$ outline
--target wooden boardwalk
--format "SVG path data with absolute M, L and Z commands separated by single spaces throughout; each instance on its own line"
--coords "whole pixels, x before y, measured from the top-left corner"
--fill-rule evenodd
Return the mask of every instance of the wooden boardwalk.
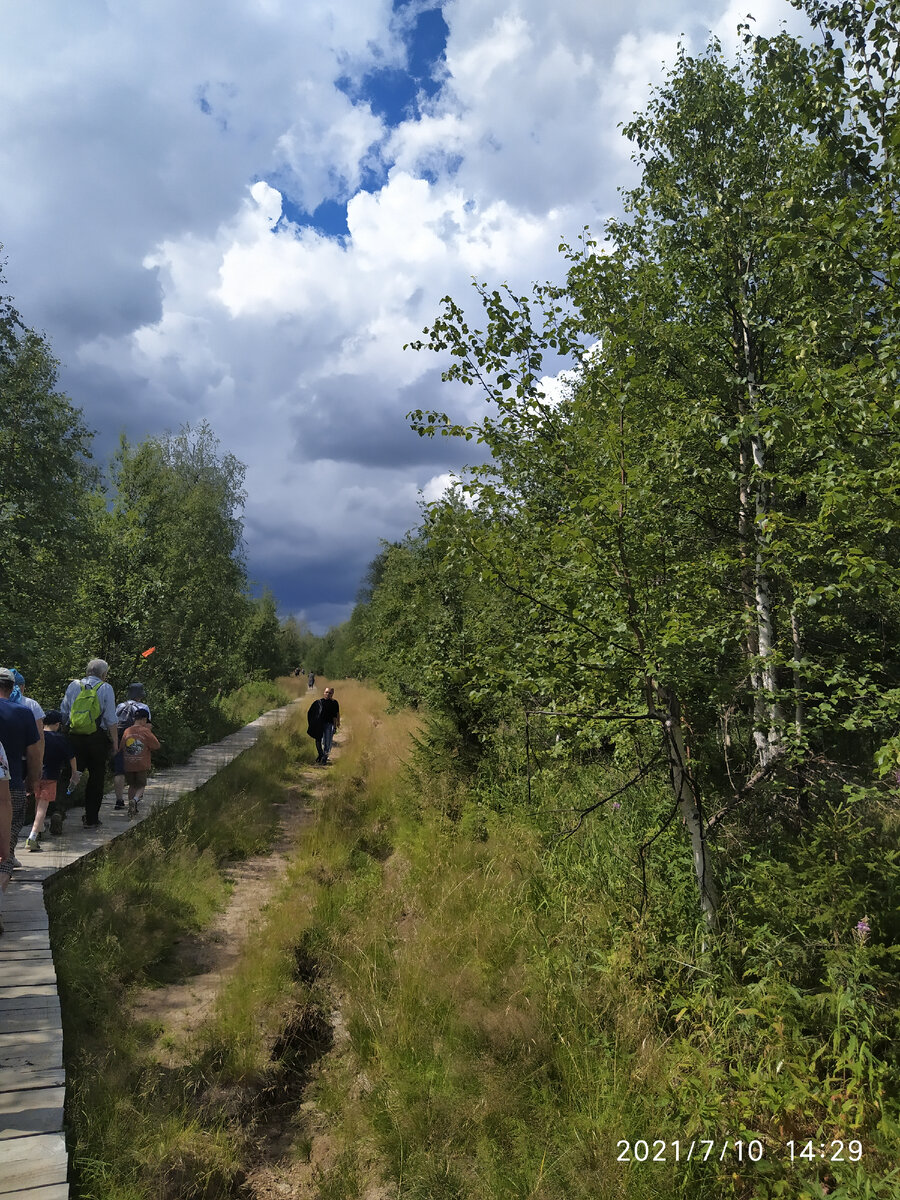
M 63 1066 L 61 1013 L 49 940 L 48 919 L 43 900 L 43 880 L 126 833 L 155 807 L 167 805 L 202 785 L 257 740 L 265 726 L 280 723 L 299 700 L 283 708 L 272 710 L 216 744 L 197 749 L 185 765 L 157 772 L 148 783 L 140 817 L 130 822 L 125 813 L 112 811 L 113 793 L 105 796 L 100 828 L 83 829 L 77 809 L 65 823 L 61 837 L 45 836 L 41 853 L 30 854 L 23 845 L 30 829 L 23 830 L 16 853 L 24 866 L 16 870 L 3 902 L 4 933 L 0 939 L 0 1197 L 16 1200 L 68 1200 L 67 1155 L 63 1117 L 65 1082 Z

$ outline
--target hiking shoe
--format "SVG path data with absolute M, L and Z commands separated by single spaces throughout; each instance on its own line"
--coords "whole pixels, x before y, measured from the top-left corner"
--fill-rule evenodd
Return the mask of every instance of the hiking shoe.
M 29 852 L 37 852 L 41 850 L 41 846 L 38 838 L 29 836 L 26 841 L 26 847 Z
M 114 810 L 124 810 L 126 806 L 124 800 L 120 801 L 116 801 L 114 805 Z
M 138 813 L 138 802 L 135 800 L 130 800 L 128 804 L 128 815 L 129 819 L 134 819 Z
M 13 854 L 9 860 L 14 868 L 21 868 L 22 864 Z
M 50 831 L 51 835 L 58 836 L 62 834 L 63 814 L 55 810 L 51 815 L 50 820 Z
M 94 821 L 88 821 L 86 815 L 82 815 L 82 823 L 84 827 L 89 828 L 98 827 L 102 825 L 102 823 L 99 818 Z

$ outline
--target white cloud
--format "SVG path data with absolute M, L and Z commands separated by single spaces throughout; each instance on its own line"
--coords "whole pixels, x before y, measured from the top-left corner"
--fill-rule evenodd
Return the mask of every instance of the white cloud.
M 475 391 L 441 386 L 437 359 L 401 350 L 434 318 L 445 293 L 476 309 L 470 277 L 520 288 L 563 272 L 555 246 L 616 209 L 616 186 L 628 181 L 628 149 L 616 127 L 641 105 L 682 35 L 694 46 L 742 18 L 745 0 L 637 0 L 631 5 L 535 0 L 453 0 L 443 6 L 450 32 L 442 88 L 420 115 L 388 130 L 368 100 L 351 100 L 371 69 L 402 64 L 401 26 L 411 26 L 415 9 L 395 14 L 390 0 L 307 0 L 150 0 L 29 1 L 4 13 L 5 68 L 0 77 L 0 228 L 9 260 L 8 283 L 28 321 L 48 331 L 65 366 L 64 383 L 109 441 L 124 423 L 136 435 L 208 417 L 225 445 L 248 463 L 247 531 L 251 566 L 284 587 L 288 604 L 324 574 L 334 589 L 317 611 L 342 612 L 366 557 L 417 520 L 421 495 L 434 497 L 477 446 L 415 439 L 403 416 L 411 408 L 451 408 L 469 421 L 481 406 Z M 339 240 L 283 220 L 284 201 L 311 211 L 325 199 L 347 201 L 347 236 Z M 793 13 L 783 0 L 760 0 L 760 28 Z

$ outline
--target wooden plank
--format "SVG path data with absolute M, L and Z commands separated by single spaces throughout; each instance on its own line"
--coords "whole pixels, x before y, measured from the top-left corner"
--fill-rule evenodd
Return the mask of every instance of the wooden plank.
M 9 1034 L 30 1031 L 43 1031 L 61 1028 L 61 1010 L 58 995 L 43 997 L 25 1007 L 7 1002 L 10 1006 L 6 1008 L 0 1008 L 0 1034 Z M 6 1088 L 7 1084 L 4 1080 L 1 1086 Z
M 62 1066 L 62 1036 L 61 1027 L 54 1030 L 29 1030 L 13 1033 L 0 1033 L 0 1069 L 14 1070 L 21 1066 L 27 1066 L 42 1069 L 56 1068 Z
M 38 962 L 46 960 L 52 961 L 52 954 L 48 945 L 42 948 L 21 948 L 15 945 L 7 946 L 0 942 L 0 964 L 7 961 L 14 962 Z
M 56 983 L 19 984 L 11 971 L 5 971 L 2 976 L 2 984 L 0 984 L 0 1005 L 4 1001 L 18 1002 L 21 1006 L 27 1004 L 30 1000 L 56 995 Z
M 20 912 L 8 913 L 4 910 L 2 914 L 2 920 L 5 931 L 17 933 L 22 932 L 38 932 L 49 934 L 49 924 L 46 912 Z
M 3 1081 L 3 1091 L 8 1092 L 26 1090 L 30 1088 L 64 1087 L 65 1083 L 65 1074 L 63 1066 L 53 1069 L 41 1070 L 29 1067 L 22 1067 L 11 1073 Z
M 6 985 L 13 982 L 17 985 L 43 985 L 48 984 L 55 988 L 56 984 L 56 974 L 52 959 L 50 956 L 35 960 L 14 959 L 4 955 L 0 957 L 0 997 L 3 996 Z
M 36 949 L 50 951 L 49 930 L 44 931 L 12 930 L 7 929 L 0 939 L 0 961 L 5 953 L 14 950 Z
M 36 1134 L 63 1131 L 64 1086 L 50 1088 L 21 1090 L 0 1093 L 0 1139 L 14 1138 Z
M 61 1183 L 35 1188 L 27 1188 L 23 1190 L 17 1190 L 13 1193 L 4 1191 L 2 1187 L 2 1181 L 0 1181 L 0 1196 L 9 1197 L 9 1200 L 69 1200 L 69 1188 L 67 1183 Z
M 64 1136 L 60 1133 L 46 1133 L 28 1137 L 8 1139 L 0 1143 L 0 1195 L 14 1194 L 18 1200 L 18 1194 L 27 1190 L 66 1183 L 68 1162 Z

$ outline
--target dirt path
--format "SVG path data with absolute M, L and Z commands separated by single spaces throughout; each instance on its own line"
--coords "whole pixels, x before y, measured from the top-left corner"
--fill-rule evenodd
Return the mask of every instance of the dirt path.
M 173 972 L 180 981 L 140 992 L 132 1003 L 135 1017 L 158 1025 L 156 1057 L 163 1066 L 177 1067 L 189 1060 L 192 1037 L 213 1014 L 217 998 L 258 924 L 263 908 L 278 890 L 302 830 L 313 823 L 326 772 L 312 766 L 303 770 L 299 782 L 290 789 L 281 805 L 279 834 L 271 852 L 232 865 L 225 871 L 233 887 L 227 906 L 203 933 L 182 939 L 176 950 Z M 304 1091 L 317 1069 L 314 1063 L 299 1095 L 266 1107 L 255 1116 L 253 1162 L 248 1162 L 239 1195 L 247 1200 L 318 1200 L 322 1179 L 335 1164 L 337 1152 L 325 1117 L 314 1102 L 304 1098 Z M 331 1058 L 350 1049 L 339 996 L 334 993 L 321 1048 Z M 374 1180 L 363 1188 L 362 1200 L 386 1200 L 395 1193 Z M 338 759 L 350 735 L 349 727 L 342 723 L 339 739 L 335 741 L 332 759 Z M 298 1117 L 302 1123 L 305 1153 L 297 1153 Z
M 321 771 L 310 767 L 301 776 L 301 783 L 290 788 L 285 802 L 276 806 L 280 811 L 279 834 L 270 852 L 226 867 L 224 873 L 233 887 L 227 906 L 202 933 L 183 938 L 176 945 L 172 970 L 180 982 L 141 991 L 133 1001 L 135 1018 L 157 1023 L 164 1028 L 165 1038 L 160 1040 L 158 1056 L 162 1065 L 173 1066 L 182 1063 L 191 1037 L 213 1013 L 216 997 L 253 933 L 259 914 L 278 888 L 283 878 L 299 833 L 315 819 L 315 809 L 311 803 L 321 783 Z

